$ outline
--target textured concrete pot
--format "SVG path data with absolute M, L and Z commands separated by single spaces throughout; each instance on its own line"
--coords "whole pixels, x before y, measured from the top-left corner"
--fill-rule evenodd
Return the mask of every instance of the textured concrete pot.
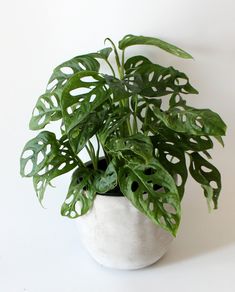
M 132 205 L 124 196 L 107 196 L 97 195 L 93 207 L 89 213 L 80 217 L 77 221 L 83 242 L 85 247 L 93 258 L 99 263 L 104 266 L 119 269 L 139 269 L 150 265 L 154 263 L 164 255 L 173 239 L 173 236 L 168 233 L 154 224 L 145 216 L 135 208 Z

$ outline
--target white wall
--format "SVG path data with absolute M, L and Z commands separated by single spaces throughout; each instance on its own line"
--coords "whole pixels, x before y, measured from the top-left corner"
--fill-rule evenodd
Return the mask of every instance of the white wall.
M 154 291 L 157 287 L 162 291 L 187 291 L 192 283 L 191 291 L 234 291 L 235 287 L 231 272 L 235 267 L 235 231 L 234 226 L 235 202 L 234 185 L 235 173 L 234 169 L 235 129 L 235 19 L 234 14 L 235 2 L 231 0 L 174 0 L 170 1 L 158 0 L 83 1 L 75 0 L 42 0 L 38 1 L 22 0 L 0 1 L 0 81 L 1 85 L 0 126 L 1 141 L 0 146 L 0 176 L 1 180 L 0 205 L 0 290 L 5 292 L 28 291 L 32 292 L 43 291 L 48 292 L 93 291 L 92 284 L 100 291 Z M 199 187 L 189 181 L 183 205 L 183 215 L 181 229 L 175 242 L 167 256 L 157 265 L 142 272 L 122 273 L 106 271 L 93 264 L 80 246 L 79 240 L 72 221 L 60 217 L 59 207 L 64 198 L 69 180 L 68 176 L 58 180 L 56 189 L 49 191 L 45 203 L 47 210 L 42 209 L 37 202 L 30 180 L 22 180 L 19 175 L 19 155 L 26 140 L 33 135 L 27 128 L 32 109 L 38 96 L 42 93 L 53 68 L 59 63 L 76 55 L 102 48 L 104 38 L 108 36 L 117 41 L 127 33 L 155 36 L 175 44 L 194 55 L 195 61 L 182 60 L 153 48 L 141 47 L 128 49 L 129 53 L 144 53 L 166 66 L 170 64 L 188 73 L 194 86 L 199 89 L 200 95 L 191 97 L 192 104 L 197 107 L 208 107 L 220 113 L 228 125 L 228 134 L 225 140 L 225 150 L 218 146 L 213 150 L 214 162 L 222 172 L 224 186 L 220 202 L 220 209 L 212 214 L 208 215 L 205 201 Z M 168 289 L 163 288 L 167 281 Z

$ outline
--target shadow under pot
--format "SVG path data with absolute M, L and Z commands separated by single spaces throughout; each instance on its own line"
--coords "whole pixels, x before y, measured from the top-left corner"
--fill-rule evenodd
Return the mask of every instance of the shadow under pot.
M 166 231 L 156 225 L 147 217 L 134 207 L 128 199 L 123 195 L 118 187 L 105 194 L 97 194 L 93 206 L 89 212 L 81 217 L 76 221 L 81 237 L 84 246 L 95 261 L 104 266 L 117 269 L 139 269 L 151 265 L 160 259 L 167 251 L 174 237 Z M 105 158 L 99 161 L 99 169 L 106 168 Z M 89 161 L 88 165 L 92 165 Z M 163 189 L 159 188 L 159 192 Z

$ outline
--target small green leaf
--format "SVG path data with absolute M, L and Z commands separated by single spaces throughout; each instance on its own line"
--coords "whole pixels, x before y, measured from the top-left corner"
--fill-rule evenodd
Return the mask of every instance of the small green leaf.
M 131 136 L 124 138 L 120 137 L 120 138 L 117 137 L 109 139 L 105 146 L 106 150 L 111 153 L 126 159 L 127 160 L 134 155 L 136 157 L 137 157 L 144 162 L 148 162 L 152 159 L 153 147 L 150 138 L 140 133 L 138 133 Z
M 66 199 L 61 208 L 61 215 L 66 216 L 73 219 L 78 217 L 87 213 L 92 206 L 96 194 L 95 189 L 93 185 L 93 172 L 87 168 L 81 167 L 76 169 L 72 176 L 71 182 L 69 188 Z
M 96 176 L 94 182 L 94 186 L 96 190 L 97 193 L 99 193 L 103 194 L 115 188 L 117 184 L 117 173 L 114 164 L 115 164 L 112 160 L 107 167 L 107 169 L 99 175 Z
M 131 161 L 119 170 L 118 177 L 119 184 L 122 192 L 132 203 L 134 206 L 150 218 L 153 222 L 175 235 L 180 221 L 180 200 L 174 180 L 171 176 L 165 169 L 156 159 L 152 159 L 151 163 L 145 164 L 132 163 Z M 163 187 L 163 191 L 159 191 L 159 187 Z
M 191 162 L 189 169 L 190 172 L 192 176 L 197 182 L 201 184 L 201 185 L 204 190 L 204 194 L 207 199 L 208 203 L 208 206 L 210 206 L 212 200 L 214 204 L 214 208 L 217 209 L 218 205 L 218 200 L 221 189 L 221 177 L 219 172 L 215 166 L 214 166 L 205 159 L 198 153 L 194 152 L 190 154 Z
M 152 45 L 179 57 L 188 59 L 192 59 L 192 56 L 183 50 L 179 48 L 174 45 L 168 43 L 157 38 L 151 37 L 141 36 L 137 36 L 129 34 L 124 37 L 120 42 L 119 40 L 119 48 L 122 50 L 130 46 L 137 45 Z

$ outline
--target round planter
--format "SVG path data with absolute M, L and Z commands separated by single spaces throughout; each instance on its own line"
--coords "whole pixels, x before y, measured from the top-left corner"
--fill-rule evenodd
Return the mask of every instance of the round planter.
M 92 209 L 87 214 L 82 216 L 76 221 L 79 227 L 83 244 L 93 258 L 102 265 L 107 267 L 119 269 L 139 269 L 150 265 L 154 263 L 164 255 L 173 239 L 173 236 L 161 228 L 152 223 L 149 219 L 133 206 L 125 196 L 109 196 L 97 195 Z

